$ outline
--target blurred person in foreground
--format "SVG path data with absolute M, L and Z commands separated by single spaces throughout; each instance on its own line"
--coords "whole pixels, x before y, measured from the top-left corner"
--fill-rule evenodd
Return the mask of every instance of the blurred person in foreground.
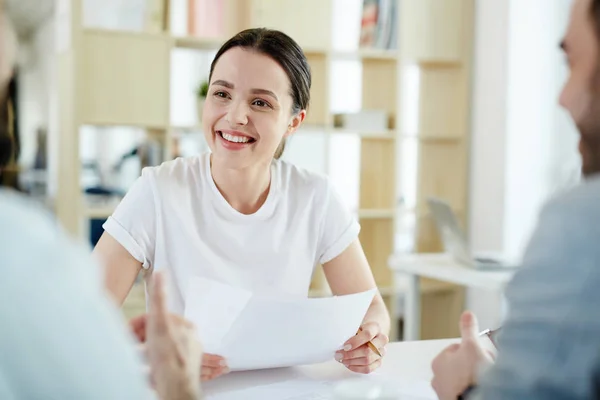
M 57 228 L 48 215 L 27 198 L 10 190 L 0 190 L 0 382 L 0 399 L 54 399 L 143 400 L 157 398 L 165 400 L 188 400 L 200 398 L 200 369 L 201 349 L 191 324 L 168 313 L 165 306 L 163 277 L 155 274 L 151 287 L 148 314 L 133 321 L 133 328 L 139 339 L 140 328 L 144 336 L 146 361 L 150 368 L 148 373 L 131 332 L 101 285 L 100 270 L 92 261 L 89 251 L 74 244 Z M 16 41 L 14 33 L 0 5 L 0 98 L 3 98 L 15 59 Z M 12 149 L 10 137 L 0 129 L 0 170 L 11 157 Z M 2 127 L 8 121 L 0 121 Z
M 570 74 L 560 97 L 560 104 L 569 111 L 580 132 L 579 148 L 582 158 L 582 169 L 585 179 L 581 185 L 549 202 L 541 213 L 537 228 L 524 255 L 522 266 L 507 288 L 506 297 L 510 308 L 508 317 L 498 337 L 498 355 L 495 362 L 483 348 L 478 338 L 479 327 L 473 313 L 465 312 L 460 321 L 462 343 L 449 346 L 435 358 L 432 364 L 434 375 L 432 385 L 441 400 L 460 398 L 489 400 L 494 399 L 541 399 L 550 400 L 595 398 L 600 376 L 600 223 L 600 0 L 574 0 L 569 27 L 561 46 L 568 60 Z

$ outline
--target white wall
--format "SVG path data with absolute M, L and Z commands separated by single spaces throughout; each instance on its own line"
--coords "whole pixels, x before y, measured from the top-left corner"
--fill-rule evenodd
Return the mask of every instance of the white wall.
M 478 0 L 477 9 L 472 121 L 470 238 L 474 251 L 497 251 L 520 257 L 536 223 L 540 207 L 557 188 L 564 185 L 564 179 L 573 177 L 572 172 L 578 168 L 576 147 L 572 145 L 576 136 L 571 123 L 557 104 L 559 91 L 567 73 L 557 46 L 565 29 L 571 0 L 512 0 L 508 1 Z M 467 305 L 481 318 L 483 326 L 493 326 L 500 322 L 499 298 L 484 292 L 471 290 L 467 297 Z
M 506 127 L 508 70 L 506 61 L 509 8 L 507 1 L 479 0 L 476 8 L 472 105 L 472 126 L 469 229 L 471 245 L 474 250 L 502 251 L 504 247 L 504 228 L 505 192 Z M 496 311 L 500 303 L 497 295 L 478 290 L 469 290 L 467 294 L 467 305 L 480 319 L 481 326 L 495 326 L 500 316 Z
M 569 13 L 561 7 L 566 3 L 561 0 L 529 0 L 525 2 L 517 0 L 511 0 L 509 14 L 508 57 L 508 95 L 506 143 L 506 175 L 504 244 L 506 253 L 516 256 L 520 255 L 537 221 L 537 215 L 541 206 L 547 199 L 552 185 L 549 174 L 551 162 L 559 164 L 560 160 L 551 160 L 550 155 L 554 137 L 558 110 L 556 106 L 562 79 L 557 73 L 562 62 L 558 45 L 563 29 L 557 22 L 557 13 Z

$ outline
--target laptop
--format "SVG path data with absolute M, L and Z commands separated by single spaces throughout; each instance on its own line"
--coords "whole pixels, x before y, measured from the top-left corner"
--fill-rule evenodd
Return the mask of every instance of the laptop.
M 458 262 L 473 268 L 485 270 L 501 270 L 518 268 L 517 264 L 508 260 L 507 258 L 481 254 L 472 254 L 465 233 L 461 228 L 458 219 L 456 215 L 448 203 L 438 198 L 430 197 L 427 201 L 431 213 L 433 217 L 445 251 L 451 255 Z

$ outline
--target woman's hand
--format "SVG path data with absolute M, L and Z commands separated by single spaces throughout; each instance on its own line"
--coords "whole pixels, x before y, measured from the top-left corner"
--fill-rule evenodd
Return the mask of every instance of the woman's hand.
M 229 369 L 227 366 L 226 360 L 222 357 L 217 355 L 209 354 L 203 354 L 202 361 L 201 380 L 206 381 L 214 379 L 225 374 L 229 373 Z
M 374 322 L 369 322 L 362 326 L 357 334 L 346 342 L 343 350 L 338 351 L 335 356 L 336 360 L 346 366 L 349 370 L 359 373 L 367 374 L 372 372 L 381 366 L 382 358 L 385 354 L 385 347 L 389 342 L 389 338 L 381 330 L 380 325 Z M 368 346 L 370 340 L 382 355 L 381 357 Z

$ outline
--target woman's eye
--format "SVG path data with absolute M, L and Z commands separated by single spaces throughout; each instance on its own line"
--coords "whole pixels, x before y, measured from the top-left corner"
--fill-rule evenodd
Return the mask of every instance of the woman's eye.
M 253 104 L 259 107 L 270 107 L 270 105 L 266 102 L 262 100 L 255 100 Z
M 226 93 L 221 91 L 218 91 L 214 93 L 214 96 L 222 98 L 227 98 L 227 94 Z

